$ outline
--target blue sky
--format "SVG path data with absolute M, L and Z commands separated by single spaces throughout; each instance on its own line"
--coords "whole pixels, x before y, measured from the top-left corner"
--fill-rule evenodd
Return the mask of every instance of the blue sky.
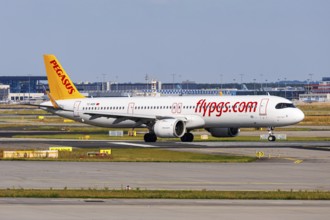
M 42 0 L 0 0 L 0 75 L 45 75 L 42 54 L 55 54 L 74 81 L 111 81 L 118 79 L 119 82 L 143 82 L 146 74 L 152 78 L 166 82 L 172 82 L 175 73 L 175 81 L 189 80 L 208 83 L 217 82 L 240 82 L 242 75 L 243 81 L 252 82 L 254 78 L 261 82 L 274 82 L 280 79 L 297 80 L 307 80 L 312 74 L 313 80 L 320 80 L 322 76 L 330 76 L 330 1 L 326 0 L 88 0 L 58 0 L 54 1 Z

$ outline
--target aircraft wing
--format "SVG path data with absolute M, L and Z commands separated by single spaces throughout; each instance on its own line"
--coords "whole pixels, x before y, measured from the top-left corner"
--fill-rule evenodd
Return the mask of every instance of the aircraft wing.
M 84 112 L 84 114 L 88 114 L 88 115 L 92 116 L 92 118 L 104 117 L 111 118 L 116 118 L 122 121 L 127 120 L 140 121 L 144 121 L 144 122 L 160 120 L 165 119 L 171 119 L 176 118 L 178 117 L 169 116 L 151 115 L 136 114 L 120 113 L 108 113 L 96 111 L 92 111 L 94 112 Z M 180 117 L 181 120 L 185 121 L 185 119 L 184 117 Z
M 39 104 L 25 103 L 20 104 L 22 105 L 33 106 L 41 108 L 47 108 L 54 109 L 58 110 L 59 109 L 63 109 L 61 108 L 57 108 L 51 105 L 46 105 L 48 104 L 42 105 L 44 104 Z

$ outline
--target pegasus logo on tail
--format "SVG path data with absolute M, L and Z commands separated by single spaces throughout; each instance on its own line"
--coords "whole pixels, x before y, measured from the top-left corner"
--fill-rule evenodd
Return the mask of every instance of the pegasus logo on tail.
M 58 60 L 55 56 L 50 54 L 46 54 L 45 56 L 44 54 L 44 62 L 47 75 L 50 92 L 54 100 L 75 99 L 85 98 L 77 89 L 68 75 Z
M 69 94 L 71 94 L 75 92 L 75 90 L 71 84 L 70 80 L 68 79 L 67 79 L 66 75 L 57 63 L 56 60 L 52 60 L 51 62 L 50 60 L 50 63 L 60 79 L 61 79 L 62 83 L 66 88 Z

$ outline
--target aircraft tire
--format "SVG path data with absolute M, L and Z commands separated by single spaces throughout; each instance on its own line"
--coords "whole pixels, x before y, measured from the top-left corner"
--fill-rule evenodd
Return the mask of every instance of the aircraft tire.
M 147 142 L 156 142 L 157 140 L 157 136 L 155 134 L 151 133 L 146 133 L 144 136 L 144 141 Z
M 269 137 L 268 135 L 268 141 L 272 142 L 276 141 L 276 137 L 274 135 L 270 135 Z
M 185 133 L 181 138 L 181 141 L 184 142 L 192 142 L 194 138 L 194 135 L 193 134 L 188 132 L 189 133 Z

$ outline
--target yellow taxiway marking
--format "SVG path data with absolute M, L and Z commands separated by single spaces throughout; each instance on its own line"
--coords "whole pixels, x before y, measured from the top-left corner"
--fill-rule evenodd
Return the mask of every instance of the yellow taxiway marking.
M 303 160 L 301 160 L 294 158 L 282 158 L 284 159 L 292 161 L 296 164 L 299 164 L 303 162 Z

